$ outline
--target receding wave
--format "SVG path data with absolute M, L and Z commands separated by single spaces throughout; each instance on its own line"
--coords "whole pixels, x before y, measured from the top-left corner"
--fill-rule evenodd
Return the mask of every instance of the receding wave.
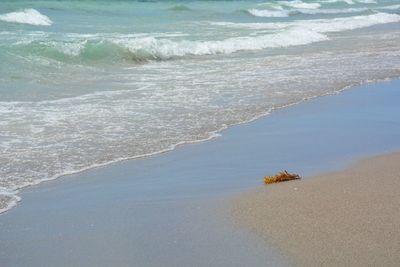
M 53 23 L 50 19 L 50 18 L 42 14 L 38 11 L 34 9 L 25 9 L 25 10 L 8 13 L 0 15 L 0 20 L 3 21 L 12 23 L 16 23 L 27 24 L 38 26 L 49 26 Z
M 2 178 L 0 185 L 0 213 L 15 205 L 19 199 L 16 195 L 19 188 L 89 168 L 125 159 L 171 150 L 178 144 L 209 139 L 217 131 L 229 125 L 254 119 L 272 108 L 295 103 L 308 98 L 335 92 L 348 85 L 367 80 L 396 77 L 400 74 L 400 56 L 397 45 L 386 46 L 385 42 L 397 44 L 400 35 L 384 34 L 379 37 L 364 37 L 354 48 L 351 42 L 335 54 L 318 51 L 311 55 L 281 55 L 262 57 L 233 58 L 228 60 L 197 61 L 196 63 L 170 62 L 163 64 L 161 68 L 136 68 L 127 75 L 126 70 L 118 70 L 112 75 L 102 76 L 103 71 L 87 72 L 83 80 L 77 79 L 78 69 L 63 77 L 68 85 L 73 87 L 75 80 L 77 86 L 86 86 L 87 77 L 96 77 L 96 81 L 91 81 L 93 87 L 119 88 L 115 91 L 101 91 L 57 100 L 0 102 L 0 127 L 5 141 L 0 143 L 0 173 Z
M 397 24 L 344 33 L 339 32 L 381 24 L 400 21 L 398 0 L 382 0 L 376 5 L 370 0 L 267 0 L 261 5 L 259 0 L 243 1 L 152 1 L 108 1 L 113 5 L 100 1 L 0 1 L 3 8 L 0 14 L 0 213 L 18 204 L 18 189 L 67 174 L 125 159 L 154 154 L 172 149 L 179 144 L 209 139 L 220 129 L 255 118 L 273 109 L 336 91 L 359 82 L 400 76 L 400 33 Z M 285 50 L 272 48 L 305 45 Z M 352 2 L 352 6 L 342 3 L 327 3 L 331 1 Z M 305 46 L 318 41 L 325 41 L 320 45 Z M 257 17 L 288 17 L 283 19 Z M 250 7 L 255 17 L 249 17 Z M 45 27 L 52 24 L 51 17 L 56 27 Z
M 13 207 L 19 202 L 21 198 L 18 196 L 17 196 L 15 191 L 11 190 L 5 188 L 0 186 L 0 213 L 4 212 Z

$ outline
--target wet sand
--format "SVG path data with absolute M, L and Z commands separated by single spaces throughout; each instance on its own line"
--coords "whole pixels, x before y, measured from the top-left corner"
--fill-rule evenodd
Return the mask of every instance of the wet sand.
M 274 112 L 270 115 L 253 122 L 229 128 L 219 138 L 206 142 L 182 146 L 173 151 L 146 158 L 126 161 L 72 175 L 21 190 L 22 201 L 14 208 L 0 215 L 0 265 L 6 267 L 130 266 L 221 266 L 259 266 L 288 267 L 288 263 L 281 253 L 244 228 L 239 229 L 222 208 L 233 195 L 262 186 L 262 177 L 270 172 L 288 168 L 303 175 L 311 176 L 341 168 L 352 161 L 366 156 L 400 150 L 400 108 L 398 104 L 400 81 L 395 81 L 359 86 L 337 95 L 318 98 Z
M 298 181 L 293 181 L 265 186 L 254 192 L 245 193 L 233 201 L 232 213 L 241 225 L 249 229 L 268 242 L 273 244 L 281 251 L 297 266 L 400 266 L 400 153 L 393 153 L 364 160 L 345 170 Z

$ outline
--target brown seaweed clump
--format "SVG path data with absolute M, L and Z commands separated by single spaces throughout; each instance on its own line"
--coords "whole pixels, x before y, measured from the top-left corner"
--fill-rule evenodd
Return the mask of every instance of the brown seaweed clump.
M 265 176 L 264 178 L 264 182 L 265 184 L 269 184 L 281 182 L 300 179 L 302 178 L 297 174 L 291 174 L 285 170 L 273 176 Z

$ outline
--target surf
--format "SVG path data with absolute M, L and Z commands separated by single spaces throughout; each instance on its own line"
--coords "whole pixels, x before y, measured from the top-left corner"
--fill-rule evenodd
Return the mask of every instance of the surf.
M 28 24 L 36 26 L 50 26 L 53 24 L 52 20 L 48 17 L 42 14 L 38 11 L 34 9 L 25 9 L 21 11 L 12 12 L 0 15 L 0 21 L 12 23 Z

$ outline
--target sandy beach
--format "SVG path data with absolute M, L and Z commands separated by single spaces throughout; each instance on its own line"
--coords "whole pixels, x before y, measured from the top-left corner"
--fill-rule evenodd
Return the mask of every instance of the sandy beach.
M 355 164 L 346 170 L 320 176 L 262 187 L 258 191 L 243 194 L 233 202 L 232 212 L 241 224 L 285 252 L 295 266 L 399 266 L 400 260 L 400 196 L 399 192 L 400 184 L 400 153 L 393 153 L 367 159 Z
M 87 1 L 65 0 L 0 0 L 0 267 L 201 267 L 400 266 L 399 180 L 400 150 L 400 0 L 93 0 Z M 283 170 L 299 174 L 304 180 L 266 187 L 263 178 Z
M 400 133 L 399 120 L 400 108 L 398 104 L 400 80 L 359 86 L 337 95 L 322 97 L 277 111 L 259 120 L 227 129 L 219 138 L 206 142 L 182 146 L 173 151 L 141 159 L 126 161 L 68 176 L 21 190 L 22 201 L 14 208 L 0 215 L 0 262 L 2 267 L 49 266 L 67 267 L 72 266 L 230 266 L 290 266 L 292 255 L 283 241 L 282 246 L 276 246 L 277 242 L 266 242 L 255 232 L 248 231 L 248 227 L 237 227 L 237 220 L 233 220 L 225 205 L 237 194 L 263 187 L 262 176 L 286 168 L 307 177 L 342 169 L 355 160 L 375 155 L 400 151 L 398 140 Z M 298 191 L 292 190 L 293 183 L 278 185 L 276 188 L 290 186 L 291 192 L 301 192 L 300 184 L 309 182 L 305 180 L 298 183 Z M 276 217 L 284 216 L 293 222 L 292 215 L 287 210 Z M 390 202 L 384 209 L 396 208 L 395 203 Z M 311 250 L 321 253 L 326 250 L 318 247 Z M 386 253 L 392 254 L 391 247 L 385 245 Z M 318 236 L 322 243 L 327 233 Z M 389 192 L 395 192 L 396 188 L 393 183 Z M 331 200 L 340 201 L 331 194 Z M 382 264 L 395 259 L 387 258 Z M 389 222 L 383 220 L 382 225 Z

